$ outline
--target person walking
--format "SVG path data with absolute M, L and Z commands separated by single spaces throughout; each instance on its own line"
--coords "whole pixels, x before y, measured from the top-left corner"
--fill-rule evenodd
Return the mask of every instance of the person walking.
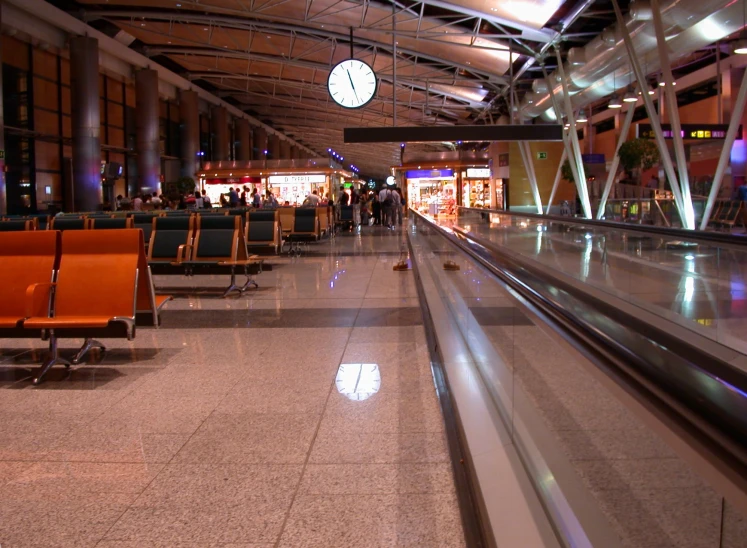
M 372 193 L 372 204 L 371 208 L 374 221 L 373 224 L 376 225 L 381 225 L 382 221 L 381 216 L 381 205 L 377 194 Z
M 383 188 L 379 195 L 379 198 L 381 202 L 382 212 L 382 224 L 388 228 L 393 229 L 393 221 L 392 219 L 394 202 L 392 192 L 389 188 Z
M 361 223 L 361 200 L 360 195 L 354 186 L 351 190 L 351 201 L 353 208 L 353 219 L 354 227 L 356 228 L 360 227 Z
M 400 189 L 396 188 L 392 190 L 393 206 L 393 219 L 392 224 L 395 225 L 402 226 L 402 198 Z

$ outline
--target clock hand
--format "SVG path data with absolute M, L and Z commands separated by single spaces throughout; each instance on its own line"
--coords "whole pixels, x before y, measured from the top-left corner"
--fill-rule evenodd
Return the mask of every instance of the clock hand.
M 347 73 L 349 78 L 350 83 L 356 97 L 356 99 L 359 103 L 360 101 L 360 100 L 357 95 L 357 91 L 355 89 L 353 81 L 351 76 L 349 70 L 346 70 Z

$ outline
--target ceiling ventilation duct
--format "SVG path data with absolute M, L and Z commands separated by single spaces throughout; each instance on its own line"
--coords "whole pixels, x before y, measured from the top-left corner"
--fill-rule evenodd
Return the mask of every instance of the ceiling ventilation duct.
M 728 0 L 664 0 L 661 6 L 662 18 L 672 60 L 715 42 L 739 30 L 743 26 L 742 5 Z M 628 86 L 634 79 L 620 29 L 616 25 L 607 29 L 583 48 L 585 64 L 574 64 L 570 57 L 565 69 L 573 106 L 577 108 Z M 659 71 L 659 58 L 655 55 L 656 41 L 649 3 L 638 0 L 631 2 L 626 24 L 636 52 L 641 58 L 648 54 L 646 67 L 649 72 Z M 541 94 L 533 93 L 531 105 L 525 98 L 521 106 L 522 114 L 529 117 L 541 116 L 546 120 L 555 120 L 550 94 L 546 92 Z M 551 81 L 558 82 L 555 87 L 555 93 L 560 105 L 563 99 L 563 89 L 556 71 L 550 77 Z

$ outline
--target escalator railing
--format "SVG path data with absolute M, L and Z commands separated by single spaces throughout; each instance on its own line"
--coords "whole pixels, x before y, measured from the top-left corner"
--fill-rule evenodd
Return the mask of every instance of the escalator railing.
M 740 368 L 717 358 L 687 341 L 674 336 L 663 328 L 648 323 L 633 315 L 554 276 L 535 262 L 503 252 L 500 247 L 483 236 L 456 226 L 442 226 L 433 219 L 413 211 L 415 225 L 435 231 L 459 250 L 478 262 L 528 304 L 571 345 L 666 423 L 699 454 L 704 457 L 718 476 L 718 489 L 743 511 L 747 511 L 747 374 Z

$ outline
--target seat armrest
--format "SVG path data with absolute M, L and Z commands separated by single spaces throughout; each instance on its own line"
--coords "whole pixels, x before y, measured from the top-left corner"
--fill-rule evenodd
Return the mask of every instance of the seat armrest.
M 189 257 L 191 257 L 191 252 L 193 248 L 193 244 L 183 244 L 178 246 L 176 261 L 172 264 L 180 265 L 185 260 L 189 260 Z M 190 250 L 189 256 L 186 255 L 186 250 Z
M 34 283 L 27 287 L 26 292 L 25 306 L 26 318 L 38 315 L 37 311 L 46 308 L 46 315 L 49 316 L 51 311 L 50 302 L 51 292 L 57 283 L 50 282 Z M 46 307 L 44 305 L 46 300 Z

